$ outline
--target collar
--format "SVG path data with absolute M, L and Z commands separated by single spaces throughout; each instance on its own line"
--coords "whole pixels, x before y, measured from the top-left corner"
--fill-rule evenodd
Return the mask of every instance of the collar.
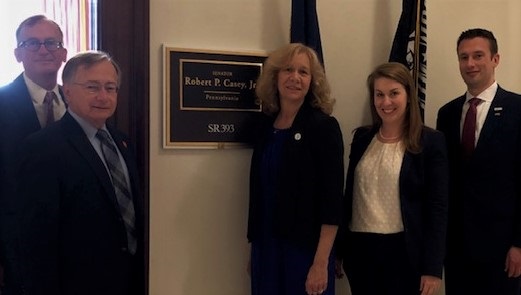
M 81 117 L 73 112 L 71 109 L 67 109 L 70 114 L 77 122 L 83 130 L 89 139 L 90 140 L 94 139 L 98 130 L 98 129 Z M 100 128 L 106 131 L 110 134 L 105 124 Z
M 47 92 L 48 91 L 37 84 L 28 77 L 25 72 L 23 74 L 24 80 L 27 86 L 28 90 L 33 102 L 34 102 L 38 104 L 42 104 L 44 99 Z M 57 98 L 61 98 L 61 96 L 59 90 L 59 86 L 56 84 L 52 91 L 55 93 Z M 59 105 L 59 104 L 63 103 L 61 99 L 58 99 L 55 103 Z
M 475 97 L 477 97 L 482 100 L 488 103 L 491 103 L 495 96 L 498 88 L 498 85 L 496 81 L 494 83 L 482 92 L 476 96 Z M 467 102 L 474 97 L 467 91 L 466 94 L 466 98 L 465 102 Z

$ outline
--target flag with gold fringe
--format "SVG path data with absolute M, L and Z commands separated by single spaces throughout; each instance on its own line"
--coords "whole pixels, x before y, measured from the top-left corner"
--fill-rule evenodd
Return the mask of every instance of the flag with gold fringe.
M 409 68 L 415 82 L 416 91 L 418 95 L 422 118 L 423 120 L 426 100 L 426 79 L 427 61 L 426 57 L 427 35 L 426 13 L 425 0 L 403 0 L 402 5 L 402 11 L 394 39 L 389 59 L 389 61 L 400 62 Z

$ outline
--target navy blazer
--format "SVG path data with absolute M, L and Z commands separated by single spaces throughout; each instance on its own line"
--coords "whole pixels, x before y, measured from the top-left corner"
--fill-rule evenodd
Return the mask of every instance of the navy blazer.
M 508 249 L 512 246 L 521 247 L 521 96 L 498 87 L 482 129 L 474 152 L 470 159 L 465 160 L 461 153 L 460 123 L 463 105 L 466 99 L 465 95 L 460 96 L 439 109 L 436 128 L 446 134 L 451 176 L 450 183 L 448 245 L 447 253 L 454 251 L 454 255 L 465 255 L 474 261 L 487 262 L 504 262 Z
M 23 74 L 20 74 L 13 82 L 0 88 L 0 123 L 1 127 L 0 136 L 0 164 L 2 171 L 0 171 L 0 204 L 2 208 L 10 208 L 12 205 L 3 203 L 11 200 L 5 200 L 4 196 L 13 194 L 5 190 L 12 188 L 14 184 L 11 173 L 15 158 L 15 156 L 21 142 L 25 138 L 29 135 L 40 130 L 41 128 L 29 91 L 24 79 Z M 65 97 L 64 96 L 60 88 L 61 97 Z
M 339 124 L 335 118 L 309 106 L 306 102 L 300 109 L 290 129 L 290 136 L 283 146 L 280 167 L 279 180 L 276 186 L 276 204 L 274 210 L 275 219 L 273 232 L 277 236 L 315 250 L 317 245 L 322 224 L 338 225 L 341 220 L 341 202 L 343 191 L 344 174 L 343 157 L 343 141 Z M 263 188 L 261 184 L 260 167 L 264 150 L 268 141 L 275 117 L 263 116 L 256 132 L 256 141 L 251 163 L 250 186 L 250 201 L 248 225 L 248 241 L 253 241 L 261 234 L 259 228 L 262 223 L 260 215 Z
M 424 126 L 421 137 L 422 151 L 416 154 L 406 151 L 400 168 L 399 183 L 400 203 L 404 228 L 405 239 L 410 265 L 422 275 L 442 276 L 443 263 L 445 255 L 448 197 L 448 162 L 445 141 L 443 134 Z M 356 130 L 351 146 L 350 159 L 346 181 L 345 200 L 344 208 L 345 220 L 341 231 L 339 255 L 343 257 L 345 249 L 349 244 L 350 237 L 348 227 L 350 223 L 352 214 L 353 188 L 355 169 L 370 143 L 377 132 L 378 128 L 361 127 Z
M 25 289 L 25 294 L 81 294 L 116 295 L 143 294 L 144 279 L 143 232 L 143 199 L 138 187 L 138 178 L 136 166 L 125 139 L 113 129 L 109 130 L 123 157 L 128 168 L 136 216 L 136 235 L 138 239 L 138 249 L 136 255 L 130 255 L 126 250 L 126 230 L 118 206 L 110 177 L 103 163 L 81 127 L 70 114 L 66 113 L 60 121 L 28 137 L 22 145 L 21 160 L 19 167 L 17 192 L 20 203 L 20 242 L 23 284 Z
M 10 204 L 5 204 L 9 200 L 4 199 L 6 195 L 12 195 L 6 190 L 13 187 L 13 182 L 12 175 L 8 175 L 12 170 L 12 166 L 14 162 L 14 157 L 21 141 L 29 135 L 41 129 L 36 112 L 34 108 L 30 94 L 24 80 L 23 74 L 20 74 L 12 83 L 0 88 L 0 122 L 1 126 L 0 133 L 0 168 L 0 204 L 2 209 L 11 208 Z
M 14 204 L 16 197 L 14 193 L 15 183 L 14 167 L 21 141 L 29 135 L 40 130 L 41 128 L 30 94 L 22 73 L 14 81 L 7 85 L 0 88 L 0 242 L 0 256 L 1 262 L 5 268 L 5 273 L 4 273 L 6 285 L 2 291 L 7 294 L 14 292 L 18 292 L 11 289 L 17 287 L 19 278 L 13 277 L 17 271 L 15 268 L 20 264 L 15 255 L 13 231 L 18 224 L 14 215 Z

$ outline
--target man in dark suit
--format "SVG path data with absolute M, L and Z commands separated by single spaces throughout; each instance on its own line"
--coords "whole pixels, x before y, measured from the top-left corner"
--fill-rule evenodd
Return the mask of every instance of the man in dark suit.
M 2 288 L 3 294 L 11 294 L 17 286 L 16 268 L 18 264 L 14 244 L 13 231 L 16 225 L 12 203 L 16 198 L 13 192 L 14 182 L 13 168 L 16 152 L 21 141 L 30 134 L 35 132 L 61 117 L 65 112 L 66 106 L 62 98 L 63 96 L 57 83 L 58 71 L 66 59 L 67 51 L 63 46 L 63 34 L 58 24 L 42 15 L 36 15 L 28 18 L 21 23 L 16 32 L 17 46 L 14 51 L 17 61 L 23 63 L 24 71 L 12 83 L 0 88 L 0 238 L 0 264 L 5 267 L 5 284 Z M 45 100 L 48 95 L 49 99 Z
M 143 215 L 143 199 L 137 184 L 138 177 L 135 163 L 128 149 L 127 141 L 115 130 L 105 124 L 107 119 L 112 116 L 116 108 L 120 73 L 118 65 L 104 52 L 85 52 L 75 56 L 68 61 L 63 70 L 63 89 L 69 109 L 60 121 L 28 137 L 22 145 L 17 192 L 20 202 L 20 239 L 22 278 L 25 294 L 130 295 L 144 294 Z
M 53 92 L 56 96 L 52 102 L 53 117 L 58 120 L 65 112 L 66 106 L 62 99 L 62 94 L 57 83 L 58 72 L 62 65 L 66 61 L 67 51 L 63 46 L 63 34 L 58 24 L 42 15 L 37 15 L 28 18 L 21 23 L 16 32 L 17 46 L 14 52 L 17 61 L 23 63 L 24 71 L 12 83 L 0 88 L 0 97 L 2 105 L 1 111 L 3 116 L 8 116 L 11 132 L 17 139 L 25 137 L 50 123 L 47 119 L 47 110 L 44 99 L 48 91 Z
M 475 294 L 518 295 L 520 291 L 521 257 L 521 96 L 503 89 L 496 83 L 494 73 L 500 59 L 496 40 L 492 32 L 484 29 L 470 29 L 461 34 L 457 43 L 457 51 L 461 76 L 467 86 L 466 93 L 443 106 L 439 111 L 437 121 L 437 128 L 445 134 L 448 146 L 450 173 L 449 217 L 445 271 L 446 295 Z M 471 115 L 473 106 L 469 103 L 472 98 L 478 98 L 475 116 Z M 466 117 L 475 117 L 475 125 L 467 129 Z M 465 139 L 468 132 L 470 140 Z

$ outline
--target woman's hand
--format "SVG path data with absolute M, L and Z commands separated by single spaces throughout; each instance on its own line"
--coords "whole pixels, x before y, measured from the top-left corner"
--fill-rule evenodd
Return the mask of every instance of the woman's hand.
M 328 272 L 327 261 L 324 263 L 313 263 L 308 273 L 307 279 L 305 285 L 306 291 L 308 295 L 320 295 L 326 290 L 328 281 Z
M 421 295 L 431 295 L 436 294 L 441 284 L 441 279 L 437 277 L 433 276 L 426 275 L 422 275 L 421 278 L 421 282 L 420 287 Z
M 305 285 L 306 291 L 308 295 L 317 295 L 322 294 L 326 290 L 328 282 L 328 266 L 330 254 L 332 249 L 338 227 L 337 225 L 331 225 L 323 224 L 321 227 L 320 237 L 312 266 L 310 267 Z

